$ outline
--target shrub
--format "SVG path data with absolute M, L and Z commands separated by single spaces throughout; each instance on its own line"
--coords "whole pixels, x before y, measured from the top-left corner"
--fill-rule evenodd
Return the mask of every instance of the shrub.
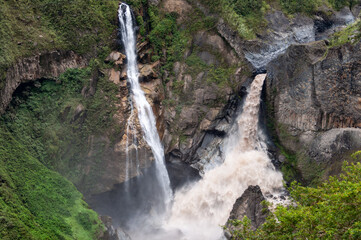
M 323 183 L 318 187 L 302 187 L 294 182 L 289 189 L 291 196 L 294 201 L 294 205 L 288 206 L 278 206 L 274 213 L 270 215 L 265 223 L 256 231 L 252 231 L 248 228 L 249 224 L 248 220 L 232 222 L 236 225 L 241 226 L 237 230 L 233 231 L 234 239 L 361 239 L 361 233 L 361 163 L 344 163 L 343 170 L 344 173 L 337 177 L 330 177 L 328 181 Z

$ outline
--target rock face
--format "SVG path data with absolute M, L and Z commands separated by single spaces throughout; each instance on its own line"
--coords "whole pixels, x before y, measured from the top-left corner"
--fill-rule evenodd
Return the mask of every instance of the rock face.
M 101 216 L 100 218 L 103 223 L 105 227 L 105 230 L 102 236 L 99 237 L 100 240 L 121 240 L 118 236 L 117 231 L 112 225 L 112 218 L 107 216 Z
M 335 12 L 331 9 L 323 9 L 323 11 L 319 11 L 313 18 L 298 14 L 297 14 L 292 18 L 287 17 L 283 12 L 276 10 L 268 12 L 265 17 L 267 21 L 267 30 L 258 35 L 257 39 L 250 41 L 246 41 L 242 44 L 242 48 L 247 60 L 249 60 L 255 68 L 265 68 L 269 62 L 285 52 L 287 48 L 293 44 L 302 43 L 307 43 L 327 38 L 333 33 L 339 30 L 343 27 L 353 22 L 357 16 L 352 13 L 349 8 L 346 7 L 339 12 Z M 233 37 L 235 40 L 237 37 Z
M 128 178 L 134 178 L 143 168 L 149 168 L 154 159 L 150 148 L 144 140 L 142 130 L 137 115 L 137 108 L 133 104 L 133 115 L 131 105 L 132 101 L 126 78 L 122 78 L 119 72 L 126 72 L 127 68 L 124 63 L 125 57 L 119 52 L 113 51 L 105 61 L 114 62 L 114 67 L 106 70 L 105 74 L 119 89 L 115 102 L 116 110 L 114 117 L 115 123 L 112 129 L 117 129 L 115 133 L 107 132 L 100 136 L 90 136 L 87 145 L 89 149 L 86 158 L 86 166 L 79 166 L 85 170 L 81 173 L 84 175 L 82 181 L 76 184 L 77 186 L 88 199 L 91 195 L 98 194 L 112 190 L 114 186 L 127 180 L 126 165 L 127 157 L 129 160 Z M 164 92 L 161 81 L 156 73 L 159 63 L 151 64 L 139 64 L 141 85 L 146 97 L 152 108 L 157 122 L 157 127 L 161 138 L 164 132 L 163 108 L 160 104 L 164 98 Z M 147 49 L 142 50 L 147 52 Z
M 254 230 L 264 223 L 269 213 L 268 207 L 264 207 L 261 203 L 266 200 L 265 199 L 259 186 L 258 185 L 254 186 L 249 186 L 245 191 L 240 198 L 237 199 L 230 214 L 229 221 L 237 219 L 242 220 L 246 215 L 251 221 L 251 226 L 252 230 Z M 234 228 L 228 222 L 226 226 L 232 230 Z M 227 238 L 231 240 L 230 234 L 226 233 Z
M 361 125 L 361 56 L 361 43 L 328 49 L 323 40 L 309 44 L 293 45 L 284 54 L 273 61 L 268 65 L 268 77 L 266 81 L 267 89 L 267 98 L 270 103 L 277 125 L 278 135 L 282 144 L 287 148 L 295 152 L 302 153 L 308 162 L 332 159 L 329 155 L 337 152 L 340 157 L 347 148 L 347 152 L 358 149 L 356 142 L 361 140 L 357 134 Z M 337 148 L 336 144 L 347 145 L 347 147 Z M 321 148 L 319 154 L 315 154 L 317 146 Z M 345 135 L 350 134 L 354 137 L 340 137 Z M 335 128 L 344 130 L 335 131 Z
M 7 70 L 6 78 L 4 83 L 0 90 L 0 113 L 3 113 L 10 102 L 12 97 L 13 93 L 20 84 L 39 79 L 44 78 L 48 78 L 53 79 L 57 77 L 67 69 L 70 68 L 77 68 L 86 66 L 87 61 L 73 52 L 71 51 L 54 51 L 36 55 L 28 58 L 25 58 L 19 61 Z
M 202 170 L 204 163 L 212 161 L 211 156 L 206 149 L 211 143 L 216 149 L 226 134 L 226 130 L 231 126 L 235 112 L 238 108 L 239 102 L 235 96 L 241 91 L 242 86 L 246 84 L 248 78 L 246 72 L 250 71 L 247 65 L 242 58 L 238 57 L 229 44 L 218 35 L 210 32 L 200 31 L 193 35 L 192 43 L 191 47 L 187 50 L 183 61 L 176 62 L 173 69 L 174 75 L 165 76 L 170 79 L 166 86 L 166 95 L 164 120 L 165 126 L 164 142 L 167 160 L 171 161 L 181 161 L 189 163 L 195 163 L 202 160 L 200 164 L 194 165 L 196 168 Z M 220 84 L 213 80 L 210 74 L 213 68 L 225 69 L 224 73 L 221 77 L 224 84 Z M 194 59 L 195 57 L 204 67 L 200 67 L 187 64 L 187 59 Z M 231 71 L 231 74 L 226 75 L 226 71 Z

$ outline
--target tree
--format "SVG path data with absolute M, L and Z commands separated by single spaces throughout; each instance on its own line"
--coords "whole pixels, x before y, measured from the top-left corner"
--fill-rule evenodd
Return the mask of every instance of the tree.
M 235 239 L 361 239 L 361 163 L 345 163 L 343 167 L 343 174 L 335 177 L 330 177 L 328 181 L 316 188 L 310 187 L 304 187 L 294 182 L 289 189 L 294 204 L 290 206 L 278 206 L 274 213 L 271 213 L 264 225 L 254 232 L 249 229 L 247 218 L 242 221 L 236 220 L 233 225 L 239 225 L 238 230 L 232 232 Z M 360 158 L 361 152 L 352 155 L 356 158 Z

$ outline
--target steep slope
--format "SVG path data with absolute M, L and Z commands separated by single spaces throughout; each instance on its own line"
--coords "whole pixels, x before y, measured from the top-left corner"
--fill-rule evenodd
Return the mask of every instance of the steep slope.
M 96 213 L 89 209 L 86 203 L 82 200 L 82 196 L 71 183 L 58 174 L 48 169 L 35 158 L 31 154 L 26 147 L 13 138 L 11 133 L 1 125 L 0 132 L 0 141 L 1 145 L 0 154 L 0 214 L 1 218 L 0 225 L 0 239 L 7 239 L 94 239 L 98 237 L 102 234 L 102 227 Z

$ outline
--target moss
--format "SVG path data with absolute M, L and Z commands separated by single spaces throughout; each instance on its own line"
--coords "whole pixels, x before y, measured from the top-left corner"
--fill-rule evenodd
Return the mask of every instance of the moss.
M 359 20 L 357 20 L 357 21 L 344 29 L 332 35 L 329 47 L 331 47 L 329 48 L 341 46 L 347 43 L 358 43 L 361 38 L 361 21 Z

